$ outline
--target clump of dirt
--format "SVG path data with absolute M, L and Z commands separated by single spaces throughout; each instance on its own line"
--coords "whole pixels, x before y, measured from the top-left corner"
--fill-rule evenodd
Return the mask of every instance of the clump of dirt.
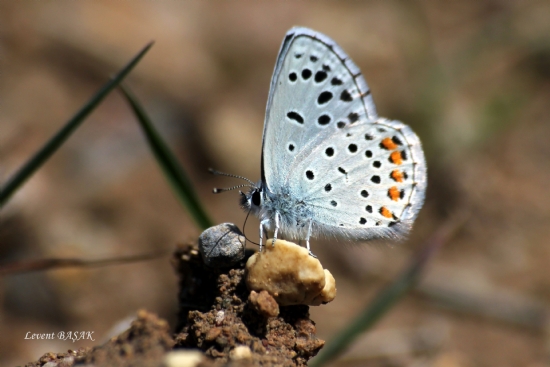
M 84 348 L 66 353 L 46 353 L 37 361 L 29 363 L 25 367 L 37 367 L 108 366 L 157 367 L 166 366 L 168 351 L 187 349 L 201 350 L 205 357 L 197 366 L 228 366 L 261 366 L 272 365 L 293 367 L 306 366 L 309 359 L 317 354 L 325 342 L 315 337 L 316 328 L 313 321 L 309 319 L 309 307 L 304 305 L 287 306 L 278 308 L 273 298 L 267 293 L 250 295 L 244 280 L 245 273 L 244 264 L 251 253 L 247 253 L 242 262 L 230 268 L 209 268 L 204 264 L 196 246 L 182 245 L 175 251 L 174 264 L 180 280 L 178 321 L 174 338 L 172 338 L 169 323 L 146 311 L 140 311 L 129 329 L 102 345 L 91 348 Z
M 113 338 L 103 345 L 93 348 L 82 362 L 89 365 L 96 366 L 125 366 L 156 367 L 160 366 L 166 353 L 171 350 L 174 344 L 168 323 L 164 320 L 151 313 L 142 310 L 138 312 L 137 319 L 133 322 L 130 328 L 118 336 Z
M 207 356 L 215 359 L 215 366 L 222 366 L 236 362 L 240 365 L 246 363 L 253 366 L 264 365 L 297 366 L 306 366 L 309 359 L 317 354 L 325 342 L 315 337 L 316 328 L 313 321 L 309 319 L 309 307 L 304 305 L 280 307 L 279 316 L 267 317 L 248 301 L 250 293 L 246 287 L 244 277 L 245 273 L 244 264 L 250 254 L 237 267 L 229 269 L 208 269 L 202 262 L 197 250 L 190 246 L 182 246 L 175 252 L 176 267 L 180 276 L 180 321 L 181 329 L 175 338 L 176 347 L 189 348 L 198 348 L 204 351 Z M 232 353 L 237 346 L 247 346 L 251 352 L 246 358 L 237 357 Z M 204 292 L 204 288 L 212 290 L 209 294 Z M 202 296 L 195 298 L 197 293 Z
M 36 361 L 32 362 L 26 364 L 25 367 L 40 367 L 45 365 L 48 366 L 48 362 L 50 366 L 67 367 L 73 366 L 75 362 L 84 359 L 91 350 L 91 348 L 81 348 L 75 351 L 70 350 L 66 353 L 54 353 L 50 352 L 46 353 Z
M 81 348 L 76 351 L 69 350 L 68 353 L 46 353 L 36 361 L 26 364 L 26 367 L 61 367 L 84 366 L 108 366 L 117 367 L 122 366 L 145 367 L 158 367 L 162 365 L 165 354 L 173 348 L 174 342 L 170 334 L 168 323 L 149 312 L 141 310 L 129 329 L 102 345 L 91 348 Z

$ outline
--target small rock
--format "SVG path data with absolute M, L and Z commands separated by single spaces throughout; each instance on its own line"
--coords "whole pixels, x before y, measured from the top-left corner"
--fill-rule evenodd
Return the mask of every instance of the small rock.
M 326 269 L 324 269 L 325 277 L 325 285 L 323 289 L 320 294 L 313 299 L 311 304 L 316 306 L 321 304 L 325 304 L 332 301 L 336 295 L 336 289 L 335 280 L 331 273 Z
M 260 314 L 266 317 L 273 317 L 278 316 L 279 312 L 279 306 L 276 301 L 267 291 L 263 290 L 258 293 L 252 290 L 249 296 L 249 300 L 254 309 Z
M 57 366 L 58 367 L 72 367 L 74 364 L 75 360 L 74 356 L 67 356 L 66 358 L 65 356 Z
M 205 360 L 202 352 L 195 350 L 178 350 L 167 353 L 164 358 L 163 366 L 168 367 L 195 367 Z
M 252 354 L 251 350 L 248 346 L 240 345 L 236 347 L 230 352 L 230 359 L 234 361 L 238 361 L 247 360 L 252 358 Z
M 219 225 L 209 228 L 202 233 L 199 238 L 199 248 L 202 258 L 206 265 L 213 267 L 228 267 L 237 263 L 243 259 L 245 255 L 245 238 L 237 226 L 231 223 L 224 223 Z
M 309 255 L 307 249 L 287 241 L 277 240 L 272 247 L 270 239 L 262 252 L 258 252 L 249 258 L 246 265 L 247 273 L 246 282 L 248 289 L 258 292 L 264 290 L 274 297 L 278 304 L 282 306 L 299 304 L 312 305 L 318 305 L 332 301 L 336 294 L 335 280 L 328 270 L 324 270 L 319 260 Z
M 222 329 L 218 327 L 216 327 L 209 329 L 204 338 L 207 341 L 211 341 L 215 340 L 221 333 L 222 331 Z
M 225 318 L 225 312 L 222 310 L 221 310 L 217 312 L 215 320 L 216 325 L 218 326 L 222 325 L 223 322 Z
M 56 361 L 57 357 L 56 354 L 49 352 L 50 353 L 45 353 L 39 360 L 40 362 L 44 364 L 51 361 Z

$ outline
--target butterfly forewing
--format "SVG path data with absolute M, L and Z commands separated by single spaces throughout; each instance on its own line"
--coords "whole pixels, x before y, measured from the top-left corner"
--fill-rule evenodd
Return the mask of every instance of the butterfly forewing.
M 288 168 L 299 156 L 335 130 L 362 120 L 375 119 L 377 115 L 368 87 L 358 69 L 342 50 L 328 37 L 305 28 L 294 28 L 288 32 L 280 51 L 271 84 L 264 129 L 262 177 L 270 190 L 276 192 L 280 187 L 289 185 Z

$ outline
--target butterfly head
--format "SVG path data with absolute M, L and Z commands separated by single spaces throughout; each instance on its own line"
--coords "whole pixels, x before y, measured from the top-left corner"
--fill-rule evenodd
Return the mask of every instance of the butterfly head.
M 241 207 L 246 210 L 249 210 L 256 214 L 260 211 L 265 198 L 262 182 L 256 184 L 252 181 L 244 177 L 236 175 L 229 174 L 217 171 L 210 169 L 210 173 L 215 175 L 219 175 L 242 179 L 248 182 L 248 184 L 237 185 L 232 187 L 226 188 L 216 188 L 212 191 L 215 193 L 219 193 L 236 189 L 244 187 L 250 187 L 249 191 L 246 193 L 239 191 L 240 195 L 241 195 L 240 200 Z
M 255 213 L 259 212 L 263 204 L 264 200 L 264 194 L 261 184 L 251 188 L 247 193 L 240 192 L 241 196 L 240 201 L 241 207 L 246 210 L 249 210 Z

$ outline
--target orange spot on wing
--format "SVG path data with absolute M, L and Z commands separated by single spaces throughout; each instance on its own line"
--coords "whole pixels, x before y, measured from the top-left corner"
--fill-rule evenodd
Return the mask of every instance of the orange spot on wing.
M 388 194 L 390 198 L 394 201 L 398 201 L 400 197 L 400 192 L 396 186 L 393 186 L 388 190 Z
M 390 154 L 390 161 L 395 164 L 400 165 L 402 164 L 402 156 L 400 151 L 395 151 Z
M 385 207 L 381 207 L 380 210 L 380 214 L 387 218 L 391 218 L 393 217 L 391 211 L 389 210 Z
M 404 177 L 403 172 L 402 172 L 398 170 L 393 170 L 390 175 L 392 179 L 396 181 L 397 182 L 403 182 Z
M 397 148 L 397 146 L 391 138 L 387 137 L 388 138 L 383 139 L 381 143 L 384 148 L 388 150 L 393 150 Z

